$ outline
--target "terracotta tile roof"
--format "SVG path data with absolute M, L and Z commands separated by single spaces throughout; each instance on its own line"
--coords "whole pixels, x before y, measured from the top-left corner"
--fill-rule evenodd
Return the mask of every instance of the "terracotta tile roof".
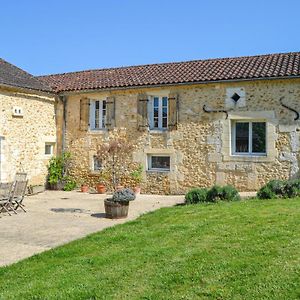
M 17 87 L 30 89 L 42 91 L 49 91 L 53 90 L 47 85 L 47 83 L 40 80 L 32 75 L 17 67 L 11 64 L 0 58 L 0 85 L 5 85 Z
M 100 89 L 128 87 L 148 86 L 166 84 L 171 84 L 233 80 L 255 79 L 262 78 L 287 77 L 300 76 L 300 52 L 287 53 L 230 58 L 214 59 L 180 62 L 145 65 L 115 68 L 91 70 L 43 76 L 38 77 L 58 92 L 65 91 L 76 91 L 90 89 Z

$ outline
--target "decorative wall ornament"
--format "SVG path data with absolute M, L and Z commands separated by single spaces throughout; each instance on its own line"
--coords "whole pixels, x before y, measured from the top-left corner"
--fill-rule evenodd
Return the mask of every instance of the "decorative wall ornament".
M 285 108 L 295 113 L 296 115 L 296 117 L 294 119 L 295 121 L 299 119 L 300 115 L 299 116 L 299 112 L 283 103 L 283 101 L 281 101 L 285 98 L 283 97 L 281 97 L 280 100 L 280 104 Z
M 228 119 L 228 112 L 227 110 L 219 109 L 221 110 L 208 108 L 207 107 L 204 103 L 203 107 L 203 111 L 207 113 L 216 112 L 221 112 L 226 114 L 226 119 Z
M 229 87 L 231 88 L 226 88 L 225 106 L 227 110 L 227 108 L 234 109 L 244 107 L 246 106 L 246 95 L 245 88 L 241 87 Z

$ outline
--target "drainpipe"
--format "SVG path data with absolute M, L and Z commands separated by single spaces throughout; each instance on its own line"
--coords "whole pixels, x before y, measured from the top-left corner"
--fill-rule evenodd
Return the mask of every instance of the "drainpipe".
M 66 114 L 67 102 L 67 97 L 63 95 L 60 95 L 59 98 L 63 105 L 63 112 L 62 129 L 62 138 L 61 136 L 62 145 L 61 149 L 62 153 L 65 151 L 65 143 L 66 127 L 66 118 L 67 112 Z

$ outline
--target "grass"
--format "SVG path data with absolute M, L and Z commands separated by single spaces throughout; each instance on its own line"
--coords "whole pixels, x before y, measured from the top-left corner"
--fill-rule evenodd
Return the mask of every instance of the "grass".
M 167 208 L 145 215 L 134 221 L 113 227 L 58 248 L 48 251 L 7 267 L 0 268 L 0 299 L 220 299 L 300 299 L 300 199 L 288 199 L 286 200 L 251 200 L 239 202 L 195 205 Z

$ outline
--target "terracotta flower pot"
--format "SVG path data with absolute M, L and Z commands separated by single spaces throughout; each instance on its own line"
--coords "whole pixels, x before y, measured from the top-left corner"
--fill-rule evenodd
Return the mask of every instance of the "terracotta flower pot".
M 139 195 L 141 191 L 141 188 L 139 186 L 135 186 L 137 187 L 134 187 L 134 193 L 137 195 Z
M 103 194 L 106 193 L 106 188 L 104 184 L 101 183 L 96 185 L 96 189 L 99 194 Z
M 85 184 L 81 185 L 81 192 L 84 192 L 85 193 L 89 191 L 89 186 Z
M 105 199 L 104 202 L 105 211 L 106 215 L 107 218 L 114 219 L 126 218 L 128 215 L 129 202 L 115 202 L 109 199 Z

